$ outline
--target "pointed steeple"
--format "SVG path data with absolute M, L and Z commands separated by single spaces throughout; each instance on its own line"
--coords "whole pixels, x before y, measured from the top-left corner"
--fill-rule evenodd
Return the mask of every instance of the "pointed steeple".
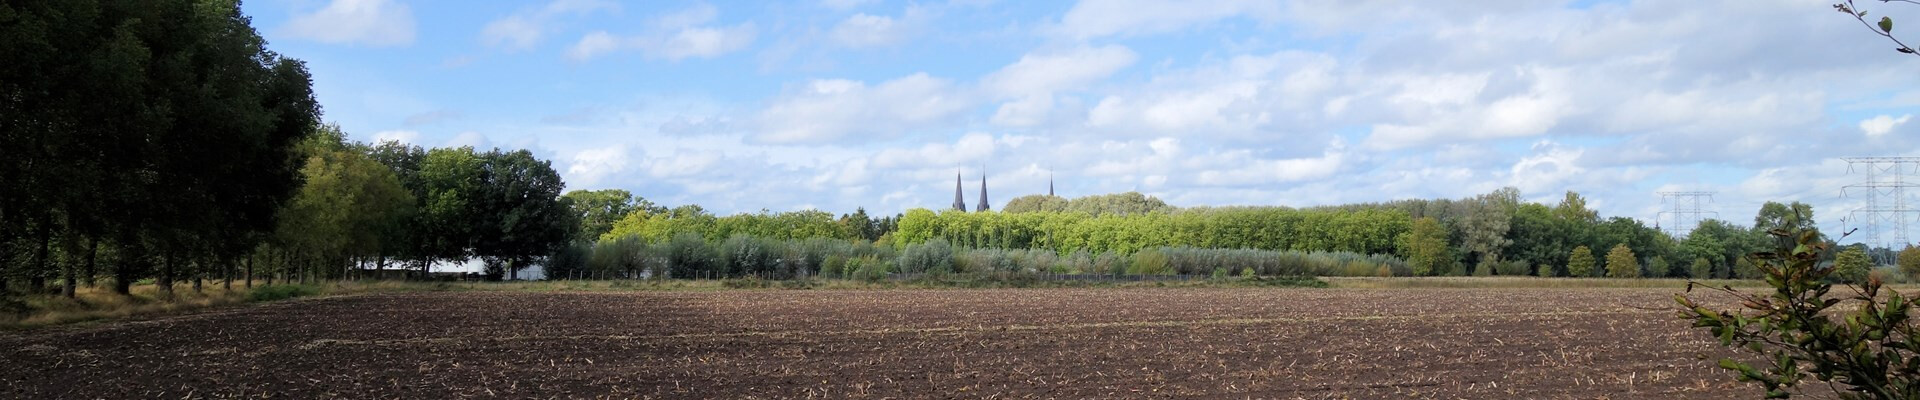
M 952 206 L 954 210 L 963 212 L 966 211 L 966 206 L 963 199 L 962 180 L 960 172 L 956 170 L 956 185 L 954 202 Z
M 987 184 L 985 168 L 983 165 L 980 194 L 979 200 L 976 205 L 975 212 L 982 212 L 990 210 L 990 205 L 987 193 Z
M 1051 170 L 1049 173 L 1049 186 L 1048 197 L 1055 197 L 1054 184 L 1053 180 L 1054 176 Z

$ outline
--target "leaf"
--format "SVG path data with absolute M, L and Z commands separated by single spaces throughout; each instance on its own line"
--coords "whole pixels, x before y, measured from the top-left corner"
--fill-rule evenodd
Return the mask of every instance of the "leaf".
M 1893 28 L 1893 22 L 1890 17 L 1883 16 L 1878 24 L 1881 29 L 1886 33 L 1890 33 Z

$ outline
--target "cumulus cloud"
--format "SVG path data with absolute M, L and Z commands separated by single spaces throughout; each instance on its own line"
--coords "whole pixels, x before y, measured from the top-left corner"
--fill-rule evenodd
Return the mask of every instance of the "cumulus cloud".
M 619 4 L 604 0 L 553 0 L 542 7 L 526 9 L 488 23 L 480 32 L 480 39 L 483 44 L 509 50 L 525 50 L 533 47 L 550 31 L 554 29 L 553 25 L 562 17 L 618 10 Z
M 404 4 L 387 0 L 333 0 L 324 7 L 309 13 L 294 16 L 283 28 L 284 32 L 295 37 L 331 44 L 356 44 L 377 47 L 403 46 L 412 44 L 415 40 L 415 21 L 410 8 Z
M 907 28 L 904 23 L 891 17 L 871 15 L 862 13 L 850 16 L 835 26 L 831 31 L 830 36 L 834 42 L 842 46 L 856 48 L 889 46 L 899 43 L 905 39 Z
M 567 56 L 574 61 L 586 61 L 607 53 L 623 50 L 640 50 L 647 58 L 677 61 L 689 58 L 712 58 L 742 50 L 753 43 L 760 31 L 752 21 L 731 25 L 711 25 L 718 16 L 718 10 L 711 5 L 701 4 L 688 9 L 659 16 L 652 20 L 652 29 L 648 32 L 629 36 L 616 35 L 603 30 L 586 34 L 567 51 Z
M 1097 47 L 1080 47 L 1059 51 L 1026 54 L 1014 63 L 1006 66 L 982 78 L 981 85 L 988 90 L 999 95 L 1007 97 L 1051 93 L 1056 91 L 1078 89 L 1088 84 L 1102 80 L 1135 62 L 1139 56 L 1127 47 L 1119 45 L 1108 45 Z
M 756 139 L 773 143 L 814 143 L 838 140 L 853 135 L 888 137 L 925 128 L 933 124 L 950 120 L 971 106 L 972 102 L 959 93 L 951 81 L 921 73 L 917 73 L 871 86 L 859 81 L 836 79 L 814 80 L 786 93 L 759 112 L 758 121 L 762 133 Z
M 626 172 L 629 155 L 625 146 L 612 146 L 583 150 L 575 153 L 569 160 L 569 165 L 566 170 L 568 182 L 576 187 L 592 187 L 599 183 L 608 176 Z
M 1897 118 L 1886 115 L 1881 115 L 1861 121 L 1859 124 L 1860 129 L 1869 137 L 1874 137 L 1884 135 L 1890 132 L 1896 127 L 1904 124 L 1910 120 L 1912 114 L 1904 114 Z

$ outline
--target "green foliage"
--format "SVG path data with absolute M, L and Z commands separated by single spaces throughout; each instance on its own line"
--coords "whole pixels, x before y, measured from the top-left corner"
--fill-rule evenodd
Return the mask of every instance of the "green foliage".
M 1831 276 L 1841 282 L 1854 283 L 1864 282 L 1868 274 L 1873 267 L 1873 263 L 1866 253 L 1863 246 L 1850 246 L 1839 253 L 1832 267 L 1833 271 Z
M 720 264 L 716 262 L 714 253 L 708 246 L 705 239 L 694 233 L 680 233 L 666 243 L 665 255 L 669 273 L 667 277 L 673 278 L 688 279 L 705 276 L 710 277 L 724 275 L 724 271 L 717 268 Z
M 1920 280 L 1920 246 L 1908 245 L 1897 254 L 1897 264 L 1899 271 L 1911 279 L 1916 280 Z
M 1407 260 L 1414 276 L 1433 276 L 1439 270 L 1439 266 L 1451 258 L 1447 244 L 1446 232 L 1437 219 L 1430 217 L 1423 217 L 1414 220 L 1409 231 L 1401 236 L 1398 241 L 1399 254 Z
M 275 301 L 316 295 L 320 293 L 320 287 L 313 285 L 285 284 L 283 285 L 269 285 L 256 288 L 248 293 L 249 301 L 258 302 Z
M 885 279 L 890 272 L 891 266 L 886 262 L 872 256 L 866 256 L 864 257 L 856 258 L 849 261 L 845 268 L 853 272 L 849 274 L 851 278 L 873 282 Z
M 1721 345 L 1750 351 L 1762 364 L 1758 367 L 1736 359 L 1721 359 L 1718 366 L 1735 372 L 1740 381 L 1758 384 L 1769 398 L 1785 398 L 1808 377 L 1834 385 L 1842 398 L 1905 399 L 1920 397 L 1920 339 L 1909 313 L 1915 301 L 1893 291 L 1882 292 L 1879 280 L 1867 280 L 1857 287 L 1854 295 L 1830 295 L 1829 275 L 1841 272 L 1840 268 L 1820 268 L 1822 253 L 1832 251 L 1817 232 L 1773 230 L 1772 235 L 1792 238 L 1791 244 L 1783 240 L 1776 251 L 1756 253 L 1751 256 L 1773 290 L 1770 295 L 1757 295 L 1725 287 L 1714 291 L 1737 301 L 1744 310 L 1715 310 L 1685 293 L 1674 297 L 1684 309 L 1683 317 L 1717 337 Z M 1827 312 L 1844 301 L 1857 304 L 1854 312 Z
M 1565 276 L 1564 271 L 1557 271 L 1552 264 L 1540 264 L 1536 266 L 1535 272 L 1536 271 L 1535 275 L 1541 277 L 1552 277 Z
M 1710 274 L 1712 267 L 1710 261 L 1705 258 L 1696 258 L 1690 267 L 1690 278 L 1699 279 L 1706 279 L 1710 278 Z
M 943 239 L 936 238 L 920 244 L 910 245 L 900 252 L 898 264 L 902 272 L 913 273 L 936 273 L 953 272 L 955 263 L 954 251 L 949 243 Z
M 562 196 L 570 202 L 570 210 L 580 222 L 576 240 L 592 241 L 611 231 L 615 222 L 624 219 L 630 214 L 637 212 L 652 214 L 665 212 L 666 208 L 658 206 L 643 198 L 638 198 L 625 190 L 608 189 L 604 190 L 573 190 Z
M 1002 212 L 1009 213 L 1050 212 L 1065 212 L 1069 205 L 1069 200 L 1058 196 L 1038 195 L 1028 195 L 1013 198 L 1002 208 Z
M 1760 272 L 1756 265 L 1746 256 L 1736 260 L 1733 266 L 1733 278 L 1740 279 L 1759 279 L 1762 277 Z
M 1131 263 L 1127 270 L 1128 275 L 1167 275 L 1174 274 L 1174 270 L 1168 267 L 1168 259 L 1164 253 L 1156 249 L 1150 249 L 1137 252 L 1132 256 Z
M 1607 276 L 1615 278 L 1640 278 L 1640 267 L 1633 251 L 1626 244 L 1618 244 L 1609 251 L 1606 257 Z
M 1575 277 L 1591 277 L 1594 271 L 1596 260 L 1593 254 L 1589 248 L 1585 246 L 1579 246 L 1573 249 L 1568 259 L 1567 270 L 1570 276 Z
M 549 258 L 545 264 L 544 272 L 547 279 L 571 279 L 576 276 L 584 276 L 594 247 L 586 242 L 577 242 L 564 247 Z
M 1678 264 L 1670 264 L 1663 256 L 1655 256 L 1650 259 L 1646 270 L 1655 276 L 1674 277 L 1682 277 L 1686 272 L 1682 269 L 1677 267 Z

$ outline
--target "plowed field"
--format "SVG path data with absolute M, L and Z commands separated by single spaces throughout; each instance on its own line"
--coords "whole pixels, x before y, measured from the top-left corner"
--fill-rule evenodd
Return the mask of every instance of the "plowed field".
M 1096 398 L 1129 397 L 1294 398 L 1733 398 L 1759 395 L 1711 364 L 1725 354 L 1670 312 L 1669 289 L 1166 289 L 1067 289 L 533 293 L 479 292 L 377 294 L 296 301 L 161 319 L 0 334 L 0 398 L 338 397 L 343 398 L 796 398 Z

